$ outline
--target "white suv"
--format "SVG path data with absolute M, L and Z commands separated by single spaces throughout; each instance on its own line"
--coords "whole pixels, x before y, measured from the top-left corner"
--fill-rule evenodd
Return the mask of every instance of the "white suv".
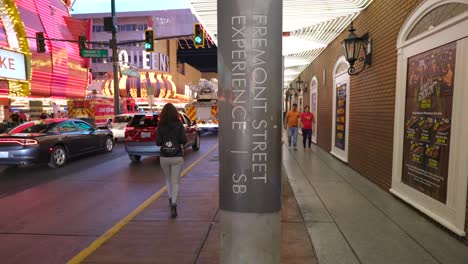
M 125 128 L 134 115 L 135 114 L 121 114 L 116 116 L 115 116 L 109 126 L 109 128 L 113 133 L 115 141 L 124 140 L 125 138 Z

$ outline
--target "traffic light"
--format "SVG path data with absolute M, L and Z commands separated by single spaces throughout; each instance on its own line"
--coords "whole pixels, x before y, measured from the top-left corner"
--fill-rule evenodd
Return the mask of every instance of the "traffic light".
M 36 38 L 37 52 L 40 53 L 45 53 L 46 51 L 46 47 L 44 33 L 42 32 L 36 32 Z
M 193 36 L 194 46 L 197 48 L 201 47 L 202 48 L 204 47 L 205 43 L 205 31 L 201 23 L 195 23 L 194 26 L 194 38 Z
M 153 52 L 154 50 L 154 31 L 152 30 L 145 30 L 145 42 L 144 46 L 146 51 L 149 52 Z
M 80 35 L 79 38 L 79 47 L 80 53 L 81 55 L 82 51 L 87 49 L 86 44 L 86 36 L 82 35 Z

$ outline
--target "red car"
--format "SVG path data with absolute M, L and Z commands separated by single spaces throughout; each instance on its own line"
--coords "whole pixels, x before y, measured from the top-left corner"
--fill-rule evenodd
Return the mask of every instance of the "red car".
M 125 148 L 131 161 L 139 161 L 141 157 L 146 155 L 153 156 L 160 156 L 160 147 L 156 145 L 156 134 L 159 117 L 159 113 L 152 114 L 135 114 L 125 129 Z M 192 147 L 197 152 L 200 148 L 200 134 L 197 125 L 193 122 L 190 119 L 185 113 L 179 112 L 180 119 L 185 129 L 188 141 L 184 148 Z

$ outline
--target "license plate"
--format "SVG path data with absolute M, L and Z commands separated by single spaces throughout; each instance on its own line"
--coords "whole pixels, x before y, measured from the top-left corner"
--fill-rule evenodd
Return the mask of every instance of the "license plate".
M 0 158 L 8 158 L 8 152 L 0 152 Z
M 150 137 L 150 133 L 148 132 L 142 132 L 141 134 L 141 138 L 149 138 Z

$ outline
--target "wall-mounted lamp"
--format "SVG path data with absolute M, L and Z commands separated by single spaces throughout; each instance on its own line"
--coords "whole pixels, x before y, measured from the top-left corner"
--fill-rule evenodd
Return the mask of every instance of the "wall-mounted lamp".
M 293 96 L 297 96 L 297 92 L 295 88 L 292 87 L 292 83 L 290 83 L 290 87 L 287 89 L 286 93 L 289 98 L 291 98 Z
M 344 39 L 342 43 L 343 45 L 346 61 L 349 63 L 348 75 L 356 75 L 363 71 L 366 67 L 371 65 L 371 39 L 367 33 L 360 37 L 354 34 L 355 28 L 353 27 L 353 23 L 351 23 L 349 31 L 350 33 L 347 38 Z M 356 72 L 354 65 L 356 61 L 363 62 L 363 66 L 360 70 Z M 360 57 L 361 46 L 364 52 L 364 57 Z
M 289 92 L 288 87 L 285 87 L 283 88 L 284 90 L 285 99 L 287 100 L 289 96 Z
M 297 90 L 299 94 L 300 94 L 302 90 L 304 94 L 305 93 L 307 92 L 308 84 L 307 82 L 302 81 L 300 76 L 299 76 L 297 81 L 296 82 L 296 90 Z

